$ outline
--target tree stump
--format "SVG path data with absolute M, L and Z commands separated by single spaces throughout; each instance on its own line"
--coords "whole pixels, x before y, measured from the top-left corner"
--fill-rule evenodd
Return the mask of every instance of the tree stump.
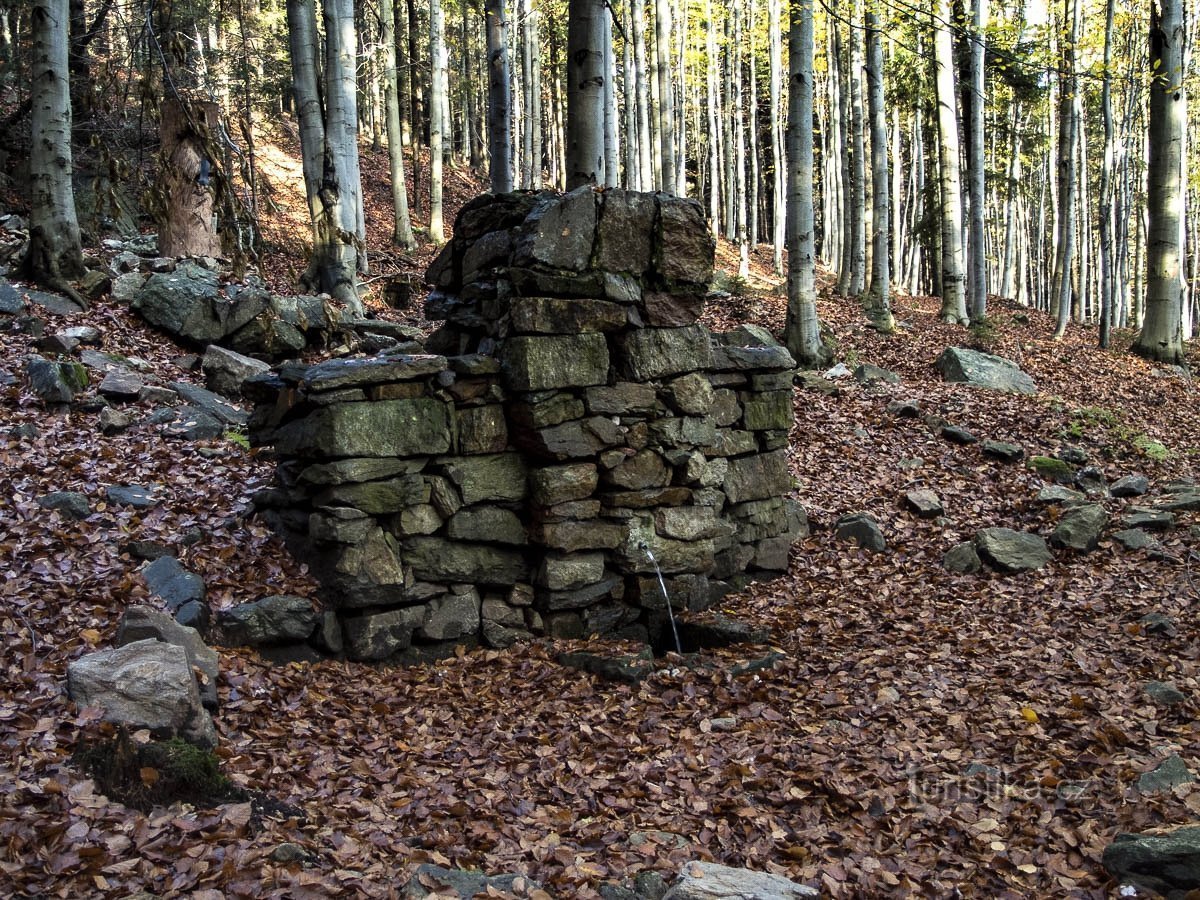
M 162 146 L 164 198 L 165 209 L 159 232 L 159 250 L 165 257 L 221 256 L 221 243 L 214 221 L 214 193 L 211 182 L 212 162 L 205 147 L 204 135 L 215 134 L 219 126 L 219 110 L 216 103 L 198 102 L 185 109 L 177 99 L 172 98 L 165 101 L 162 107 L 160 130 Z

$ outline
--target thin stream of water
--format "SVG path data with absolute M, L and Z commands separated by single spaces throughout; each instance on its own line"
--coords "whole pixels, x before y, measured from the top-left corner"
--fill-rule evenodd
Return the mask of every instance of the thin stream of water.
M 647 542 L 642 542 L 641 546 L 655 569 L 667 610 L 673 636 L 677 651 L 681 656 L 683 653 L 671 602 L 661 570 Z

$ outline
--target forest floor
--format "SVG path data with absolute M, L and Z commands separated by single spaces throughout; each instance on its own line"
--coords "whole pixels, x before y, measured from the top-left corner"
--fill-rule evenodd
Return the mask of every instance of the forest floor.
M 1099 855 L 1117 833 L 1197 820 L 1200 787 L 1143 797 L 1135 781 L 1172 753 L 1200 762 L 1195 714 L 1200 697 L 1196 514 L 1184 514 L 1156 552 L 1128 551 L 1107 537 L 1087 556 L 1063 551 L 1036 573 L 954 575 L 941 566 L 944 552 L 986 525 L 1050 532 L 1057 510 L 1034 502 L 1042 481 L 1028 466 L 998 462 L 885 410 L 890 399 L 917 400 L 922 410 L 987 438 L 1018 442 L 1029 456 L 1080 447 L 1110 480 L 1139 471 L 1156 483 L 1200 474 L 1200 403 L 1192 383 L 1123 352 L 1095 350 L 1095 331 L 1076 327 L 1056 343 L 1048 316 L 995 302 L 987 348 L 1020 363 L 1039 383 L 1036 397 L 983 392 L 943 383 L 932 366 L 941 349 L 973 340 L 963 329 L 939 324 L 934 298 L 897 297 L 898 334 L 882 337 L 826 285 L 818 305 L 846 365 L 876 363 L 901 375 L 899 386 L 838 381 L 834 394 L 797 387 L 790 460 L 813 533 L 794 546 L 788 575 L 724 599 L 721 608 L 769 628 L 781 661 L 756 674 L 734 678 L 729 665 L 755 649 L 705 651 L 701 668 L 661 658 L 656 674 L 637 686 L 608 683 L 556 664 L 556 648 L 540 640 L 504 651 L 474 649 L 426 668 L 379 668 L 347 662 L 271 665 L 252 650 L 221 650 L 219 754 L 233 782 L 294 808 L 292 816 L 258 816 L 247 803 L 138 812 L 104 798 L 71 758 L 98 723 L 64 698 L 66 663 L 112 643 L 123 609 L 149 597 L 125 544 L 137 538 L 164 542 L 205 579 L 215 609 L 277 593 L 312 594 L 315 584 L 262 523 L 247 514 L 249 498 L 271 478 L 271 456 L 227 440 L 169 443 L 146 424 L 103 438 L 93 413 L 48 414 L 23 384 L 27 335 L 0 333 L 0 778 L 0 894 L 25 896 L 123 896 L 140 889 L 164 896 L 391 896 L 419 862 L 530 875 L 558 897 L 594 897 L 598 886 L 649 868 L 668 876 L 696 857 L 783 874 L 835 896 L 1109 896 Z M 185 380 L 173 361 L 182 351 L 120 306 L 103 301 L 68 324 L 92 324 L 104 331 L 104 348 Z M 749 292 L 707 311 L 713 326 L 755 321 L 780 331 L 785 305 L 760 252 Z M 833 537 L 837 517 L 861 509 L 875 515 L 889 546 L 874 555 Z M 80 490 L 92 499 L 92 514 L 79 522 L 38 507 L 37 498 L 52 490 Z M 156 484 L 162 503 L 144 512 L 105 503 L 108 484 Z M 915 486 L 936 490 L 947 510 L 939 520 L 919 520 L 902 501 Z M 1190 698 L 1182 707 L 1159 709 L 1142 694 L 1149 680 L 1172 681 Z M 1150 634 L 1138 621 L 1152 611 L 1172 617 L 1173 635 Z M 270 854 L 285 841 L 301 846 L 306 860 L 275 863 Z M 37 437 L 14 439 L 11 428 L 33 424 Z M 1116 521 L 1130 501 L 1105 500 Z M 420 258 L 394 262 L 417 271 Z

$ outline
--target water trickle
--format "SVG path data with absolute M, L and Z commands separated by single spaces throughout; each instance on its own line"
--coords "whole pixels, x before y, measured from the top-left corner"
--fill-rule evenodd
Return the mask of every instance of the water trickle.
M 682 645 L 673 612 L 673 608 L 661 570 L 647 542 L 642 540 L 640 547 L 654 567 L 665 603 L 677 652 L 683 656 Z

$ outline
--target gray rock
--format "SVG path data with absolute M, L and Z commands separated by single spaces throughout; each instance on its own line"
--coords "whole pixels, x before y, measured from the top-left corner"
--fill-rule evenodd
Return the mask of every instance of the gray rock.
M 286 595 L 272 595 L 221 611 L 218 617 L 218 623 L 226 641 L 233 645 L 258 646 L 304 641 L 312 635 L 317 624 L 318 616 L 308 598 Z
M 1143 686 L 1143 692 L 1154 704 L 1161 706 L 1176 706 L 1187 702 L 1187 696 L 1172 681 L 1150 681 Z
M 579 652 L 563 653 L 558 656 L 558 663 L 567 668 L 580 670 L 595 675 L 606 680 L 632 684 L 637 684 L 650 675 L 654 670 L 652 653 L 647 650 L 639 655 L 619 655 L 615 656 L 588 652 Z
M 416 536 L 403 540 L 404 560 L 412 569 L 417 578 L 433 581 L 509 585 L 525 580 L 528 573 L 528 566 L 522 553 L 516 550 L 485 545 L 456 542 L 436 537 Z
M 527 492 L 527 476 L 525 463 L 519 453 L 502 453 L 449 459 L 445 461 L 445 474 L 457 488 L 463 504 L 467 506 L 486 501 L 510 502 L 523 499 Z
M 540 264 L 555 269 L 583 272 L 589 265 L 596 228 L 598 195 L 591 185 L 585 185 L 561 197 L 551 196 L 541 201 L 527 217 L 513 254 L 513 264 L 519 266 Z
M 305 371 L 301 383 L 302 387 L 311 392 L 324 392 L 359 386 L 363 386 L 415 380 L 441 372 L 447 368 L 447 358 L 437 355 L 413 355 L 404 354 L 365 358 L 331 359 L 314 365 Z
M 1114 482 L 1109 489 L 1112 497 L 1124 498 L 1144 495 L 1149 491 L 1150 485 L 1148 478 L 1140 474 L 1132 474 L 1123 477 Z
M 1101 499 L 1106 498 L 1109 494 L 1106 478 L 1100 468 L 1089 466 L 1080 470 L 1075 476 L 1075 485 L 1090 498 Z
M 524 876 L 512 874 L 506 874 L 490 876 L 480 872 L 448 869 L 432 864 L 422 864 L 404 888 L 401 897 L 405 900 L 422 900 L 435 894 L 440 898 L 458 898 L 468 900 L 478 895 L 493 896 L 529 895 L 540 888 L 539 884 Z M 434 885 L 433 889 L 427 888 L 426 883 Z M 518 885 L 524 885 L 518 893 Z
M 707 369 L 712 366 L 713 352 L 708 331 L 702 324 L 676 328 L 648 328 L 628 331 L 616 336 L 614 342 L 621 377 L 632 381 L 645 382 L 669 376 Z
M 89 380 L 87 372 L 82 364 L 70 361 L 53 361 L 32 355 L 27 361 L 27 375 L 32 391 L 39 399 L 48 404 L 70 404 L 74 399 L 76 394 L 86 389 Z
M 381 661 L 408 648 L 411 644 L 414 631 L 423 624 L 426 613 L 425 606 L 415 606 L 343 619 L 342 626 L 346 652 L 351 659 L 363 661 Z
M 982 560 L 1000 571 L 1011 573 L 1038 569 L 1050 561 L 1052 556 L 1044 539 L 1035 534 L 1015 531 L 1004 527 L 993 527 L 980 530 L 975 537 L 976 548 Z
M 101 331 L 96 327 L 88 325 L 67 327 L 55 335 L 66 341 L 87 345 L 97 345 L 101 344 L 103 336 Z
M 981 451 L 986 456 L 1010 463 L 1018 462 L 1024 455 L 1024 450 L 1018 445 L 1006 442 L 991 440 L 984 440 L 981 445 Z
M 968 430 L 958 426 L 946 425 L 941 428 L 941 436 L 952 443 L 960 445 L 970 445 L 978 442 L 978 438 Z
M 163 426 L 161 430 L 164 437 L 189 441 L 209 440 L 222 436 L 229 427 L 203 409 L 188 405 L 176 409 L 164 408 L 155 411 L 146 421 L 152 424 L 159 424 Z
M 780 430 L 785 432 L 791 429 L 794 420 L 793 401 L 793 394 L 790 389 L 785 391 L 769 391 L 750 393 L 743 402 L 744 413 L 743 418 L 744 427 L 751 431 Z
M 110 291 L 110 295 L 113 301 L 125 305 L 131 305 L 146 283 L 147 276 L 138 272 L 131 272 L 117 276 L 113 281 Z
M 868 513 L 859 511 L 839 517 L 835 527 L 836 536 L 840 540 L 854 540 L 860 548 L 876 552 L 883 552 L 886 548 L 886 541 L 876 520 Z
M 160 598 L 168 609 L 174 613 L 178 611 L 186 604 L 192 602 L 204 603 L 206 591 L 205 585 L 201 577 L 184 568 L 175 556 L 163 556 L 151 562 L 141 570 L 143 576 L 152 594 Z
M 694 861 L 683 864 L 677 879 L 663 900 L 764 900 L 795 900 L 820 897 L 820 892 L 813 888 L 796 883 L 781 876 L 699 861 Z
M 982 562 L 973 542 L 962 542 L 949 550 L 943 558 L 943 566 L 949 571 L 960 574 L 973 574 L 981 570 Z
M 730 459 L 723 487 L 730 502 L 736 503 L 782 495 L 791 488 L 792 480 L 784 450 L 769 453 Z
M 183 626 L 165 613 L 147 606 L 135 605 L 127 609 L 122 617 L 116 639 L 117 646 L 122 646 L 138 641 L 151 639 L 182 647 L 187 654 L 189 664 L 201 673 L 196 680 L 203 705 L 210 710 L 217 709 L 218 701 L 216 684 L 219 672 L 219 661 L 217 653 L 206 645 L 199 632 L 194 628 Z
M 393 400 L 368 403 L 345 403 L 319 408 L 304 418 L 284 426 L 276 432 L 274 443 L 278 453 L 290 456 L 316 455 L 329 458 L 350 457 L 403 457 L 442 453 L 450 450 L 450 424 L 447 404 L 437 399 L 420 398 L 409 400 Z
M 210 715 L 203 707 L 188 653 L 183 647 L 147 638 L 115 649 L 90 654 L 68 663 L 68 694 L 78 705 L 103 708 L 106 721 L 125 725 L 132 729 L 149 728 L 153 734 L 164 737 L 178 736 L 201 747 L 216 747 L 217 737 Z
M 1085 503 L 1068 507 L 1059 520 L 1050 538 L 1050 543 L 1058 547 L 1068 548 L 1082 552 L 1090 552 L 1096 548 L 1104 528 L 1108 522 L 1108 514 L 1102 505 L 1094 503 Z
M 132 300 L 131 307 L 148 322 L 176 337 L 193 343 L 206 344 L 222 339 L 228 332 L 226 325 L 229 315 L 229 303 L 220 296 L 220 289 L 217 274 L 189 261 L 177 266 L 175 272 L 159 273 L 150 276 Z
M 590 334 L 514 337 L 505 342 L 502 363 L 506 384 L 510 389 L 520 391 L 537 391 L 568 387 L 581 387 L 604 384 L 608 381 L 609 357 L 607 342 L 602 334 Z
M 964 348 L 947 348 L 938 358 L 935 364 L 947 382 L 963 383 L 973 387 L 1031 395 L 1037 392 L 1036 383 L 1014 363 L 1001 357 Z
M 207 348 L 201 364 L 208 389 L 219 394 L 232 398 L 242 397 L 242 386 L 246 379 L 270 371 L 269 364 L 214 344 Z
M 1085 502 L 1085 495 L 1079 492 L 1061 485 L 1048 485 L 1041 489 L 1035 498 L 1038 503 L 1049 505 L 1061 503 L 1070 505 Z
M 0 278 L 0 315 L 6 315 L 10 316 L 19 315 L 25 311 L 25 304 L 20 294 L 7 280 Z
M 1166 792 L 1178 786 L 1193 783 L 1196 777 L 1191 773 L 1183 759 L 1177 755 L 1171 755 L 1152 770 L 1144 773 L 1139 777 L 1137 785 L 1139 790 L 1142 794 L 1154 794 Z
M 1177 628 L 1173 618 L 1161 613 L 1150 613 L 1141 617 L 1138 621 L 1148 635 L 1167 637 L 1174 637 L 1177 633 Z
M 550 466 L 532 470 L 529 475 L 529 482 L 534 502 L 538 505 L 548 507 L 567 502 L 585 499 L 593 494 L 598 484 L 599 478 L 596 466 L 590 463 L 580 463 L 560 466 Z
M 1137 529 L 1159 531 L 1171 530 L 1176 526 L 1176 520 L 1174 514 L 1168 511 L 1157 509 L 1148 509 L 1137 507 L 1131 507 L 1122 518 L 1122 524 L 1128 529 Z
M 72 317 L 84 311 L 82 307 L 73 300 L 58 294 L 34 290 L 27 290 L 25 295 L 30 303 L 40 307 L 53 315 L 64 317 Z
M 70 491 L 59 491 L 46 494 L 37 500 L 40 507 L 61 512 L 65 517 L 75 519 L 84 519 L 91 514 L 90 504 L 86 496 L 82 493 Z
M 1117 531 L 1111 536 L 1120 543 L 1126 550 L 1145 550 L 1160 547 L 1159 542 L 1144 531 L 1138 528 L 1131 528 Z
M 854 379 L 861 384 L 869 384 L 879 382 L 883 382 L 891 384 L 899 384 L 901 380 L 900 376 L 894 372 L 871 364 L 861 364 L 854 369 L 853 374 Z
M 601 553 L 574 553 L 572 554 L 548 554 L 542 561 L 535 578 L 536 583 L 553 591 L 571 591 L 601 582 L 605 575 L 605 556 Z
M 920 415 L 920 406 L 918 400 L 893 400 L 888 403 L 886 407 L 887 412 L 899 418 L 918 418 Z
M 370 458 L 350 458 L 327 463 L 310 465 L 303 469 L 299 476 L 299 481 L 317 485 L 337 485 L 359 483 L 385 479 L 401 474 L 417 473 L 423 465 L 423 460 L 409 460 Z
M 128 506 L 139 509 L 147 509 L 155 506 L 160 502 L 154 488 L 135 485 L 111 485 L 106 488 L 106 497 L 109 502 L 119 505 Z
M 183 382 L 171 382 L 170 387 L 191 406 L 200 409 L 226 426 L 239 427 L 246 425 L 248 417 L 246 413 L 228 403 L 221 397 L 211 391 Z
M 98 393 L 110 401 L 120 403 L 137 401 L 144 386 L 144 380 L 137 374 L 126 369 L 118 368 L 108 371 L 105 375 L 97 389 Z
M 514 333 L 536 335 L 575 335 L 584 333 L 613 331 L 625 327 L 627 320 L 627 311 L 622 305 L 602 300 L 585 298 L 520 297 L 512 299 L 510 313 Z
M 656 205 L 653 197 L 643 193 L 609 189 L 603 193 L 597 233 L 596 266 L 604 271 L 629 274 L 640 278 L 651 265 L 650 253 L 654 245 L 653 236 L 656 214 Z
M 704 214 L 697 201 L 658 194 L 656 198 L 659 206 L 659 232 L 658 251 L 652 265 L 661 279 L 669 287 L 691 285 L 700 290 L 706 288 L 712 277 L 715 242 L 706 224 Z
M 491 506 L 477 506 L 463 509 L 450 518 L 447 528 L 447 535 L 454 540 L 488 542 L 515 545 L 524 544 L 526 539 L 525 527 L 516 514 L 510 510 Z
M 99 411 L 98 422 L 101 433 L 107 436 L 118 434 L 130 428 L 133 423 L 133 419 L 128 413 L 106 406 Z
M 1191 488 L 1166 493 L 1155 505 L 1155 509 L 1170 511 L 1200 511 L 1200 490 Z
M 1086 466 L 1090 460 L 1090 456 L 1086 451 L 1078 447 L 1064 447 L 1057 453 L 1057 458 L 1068 464 L 1075 466 Z
M 1165 833 L 1143 834 L 1121 833 L 1103 852 L 1102 865 L 1120 883 L 1129 884 L 1173 898 L 1180 898 L 1189 892 L 1200 888 L 1200 826 L 1185 826 Z
M 943 515 L 944 509 L 941 501 L 936 492 L 928 489 L 921 489 L 907 492 L 905 496 L 906 505 L 922 519 L 931 519 Z
M 449 593 L 430 601 L 422 624 L 419 629 L 420 636 L 428 640 L 455 640 L 466 635 L 473 635 L 479 631 L 481 620 L 481 605 L 478 593 L 474 589 L 462 594 Z

